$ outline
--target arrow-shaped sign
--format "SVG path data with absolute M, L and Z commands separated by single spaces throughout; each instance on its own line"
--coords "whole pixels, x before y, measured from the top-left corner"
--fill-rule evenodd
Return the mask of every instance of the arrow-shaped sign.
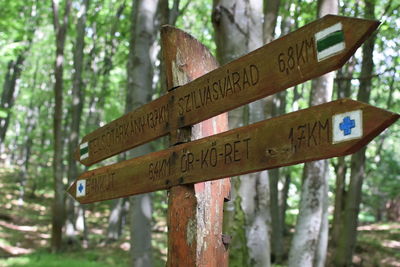
M 347 99 L 339 100 L 295 112 L 223 133 L 176 146 L 168 149 L 86 172 L 79 177 L 67 191 L 81 203 L 88 203 L 170 188 L 176 185 L 201 182 L 231 176 L 321 159 L 350 154 L 355 152 L 398 119 L 399 115 L 360 102 Z
M 84 137 L 76 154 L 76 159 L 88 166 L 114 155 L 167 134 L 174 129 L 194 124 L 237 107 L 278 92 L 303 82 L 339 68 L 353 55 L 356 50 L 379 25 L 378 21 L 328 15 L 262 47 L 203 76 L 127 114 L 96 130 Z

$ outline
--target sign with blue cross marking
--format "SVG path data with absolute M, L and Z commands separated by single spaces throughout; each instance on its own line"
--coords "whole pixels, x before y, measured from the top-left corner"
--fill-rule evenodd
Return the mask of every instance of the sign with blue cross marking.
M 76 196 L 79 197 L 84 197 L 86 194 L 86 180 L 78 180 L 76 184 Z
M 362 119 L 362 110 L 356 110 L 354 111 L 348 112 L 334 115 L 332 121 L 333 127 L 333 131 L 332 142 L 335 143 L 361 138 L 363 136 Z

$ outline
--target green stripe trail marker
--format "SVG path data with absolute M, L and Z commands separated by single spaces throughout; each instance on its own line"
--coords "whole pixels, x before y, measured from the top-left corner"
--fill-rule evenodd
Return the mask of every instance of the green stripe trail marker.
M 343 27 L 342 23 L 337 23 L 315 34 L 315 38 L 317 45 L 317 58 L 319 62 L 339 53 L 345 49 L 345 43 L 344 38 Z
M 88 142 L 87 142 L 80 144 L 80 160 L 81 160 L 85 159 L 89 157 L 89 151 Z
M 72 197 L 83 204 L 167 189 L 173 186 L 203 182 L 262 170 L 269 169 L 322 159 L 351 154 L 359 150 L 385 129 L 398 120 L 399 115 L 361 102 L 348 99 L 341 99 L 287 114 L 215 135 L 175 146 L 167 149 L 99 168 L 83 173 L 68 190 Z
M 217 262 L 222 266 L 226 265 L 227 251 L 222 230 L 222 204 L 231 187 L 228 180 L 207 184 L 198 183 L 269 169 L 355 153 L 388 127 L 399 119 L 400 115 L 349 99 L 341 99 L 192 141 L 185 140 L 190 129 L 182 129 L 259 99 L 276 93 L 339 68 L 350 58 L 379 25 L 378 21 L 328 15 L 223 66 L 215 69 L 200 77 L 205 71 L 215 67 L 212 57 L 194 38 L 169 27 L 164 27 L 163 47 L 166 66 L 167 88 L 175 88 L 163 96 L 128 113 L 85 136 L 75 153 L 76 159 L 87 166 L 165 135 L 169 135 L 174 144 L 170 148 L 88 171 L 79 176 L 67 191 L 74 199 L 83 204 L 157 191 L 171 189 L 168 204 L 168 255 L 167 266 L 195 266 L 199 262 Z M 202 239 L 203 244 L 207 243 L 207 250 L 198 244 L 197 238 L 187 237 L 187 230 L 192 228 L 198 209 L 205 206 L 205 217 L 211 222 L 212 228 Z M 223 124 L 215 120 L 202 124 L 200 132 L 211 134 Z
M 79 148 L 75 156 L 83 165 L 89 166 L 112 156 L 153 140 L 185 126 L 190 126 L 235 108 L 281 91 L 339 68 L 353 55 L 356 50 L 379 25 L 378 21 L 328 15 L 280 38 L 258 49 L 204 75 L 124 115 L 83 137 L 81 144 L 88 143 L 90 153 L 82 155 Z

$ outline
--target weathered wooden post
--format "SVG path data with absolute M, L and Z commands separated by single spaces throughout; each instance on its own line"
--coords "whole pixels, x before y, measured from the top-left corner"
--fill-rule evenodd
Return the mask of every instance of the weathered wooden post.
M 168 259 L 167 266 L 228 266 L 228 255 L 227 250 L 222 241 L 223 202 L 228 196 L 230 188 L 229 178 L 218 180 L 185 185 L 173 186 L 169 192 L 168 225 Z M 187 33 L 170 26 L 164 26 L 161 30 L 161 36 L 163 53 L 168 89 L 173 90 L 217 68 L 218 64 L 207 48 Z M 228 130 L 228 122 L 227 113 L 224 113 L 192 126 L 181 126 L 178 119 L 177 124 L 173 126 L 173 130 L 170 134 L 170 146 L 172 146 L 215 134 Z M 186 168 L 190 168 L 190 158 Z M 185 120 L 184 115 L 180 119 Z M 175 121 L 171 117 L 170 122 Z

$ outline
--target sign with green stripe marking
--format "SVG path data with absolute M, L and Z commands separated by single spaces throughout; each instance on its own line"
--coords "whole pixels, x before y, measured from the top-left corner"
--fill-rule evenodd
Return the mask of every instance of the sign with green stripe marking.
M 367 104 L 349 99 L 338 100 L 294 112 L 222 133 L 179 145 L 160 151 L 92 170 L 84 173 L 71 185 L 68 191 L 76 200 L 83 204 L 167 189 L 173 186 L 201 182 L 289 165 L 351 154 L 357 151 L 385 129 L 399 119 L 399 115 Z
M 315 34 L 315 38 L 317 45 L 317 57 L 318 61 L 324 60 L 341 52 L 345 49 L 345 43 L 342 23 L 337 23 Z
M 89 149 L 88 142 L 87 142 L 80 144 L 80 160 L 83 160 L 89 157 Z
M 353 55 L 356 50 L 364 41 L 379 25 L 378 21 L 328 15 L 301 28 L 260 48 L 169 92 L 165 95 L 128 113 L 85 136 L 76 152 L 76 159 L 85 165 L 89 166 L 102 160 L 168 134 L 173 131 L 186 126 L 190 126 L 238 107 L 276 93 L 339 68 Z

